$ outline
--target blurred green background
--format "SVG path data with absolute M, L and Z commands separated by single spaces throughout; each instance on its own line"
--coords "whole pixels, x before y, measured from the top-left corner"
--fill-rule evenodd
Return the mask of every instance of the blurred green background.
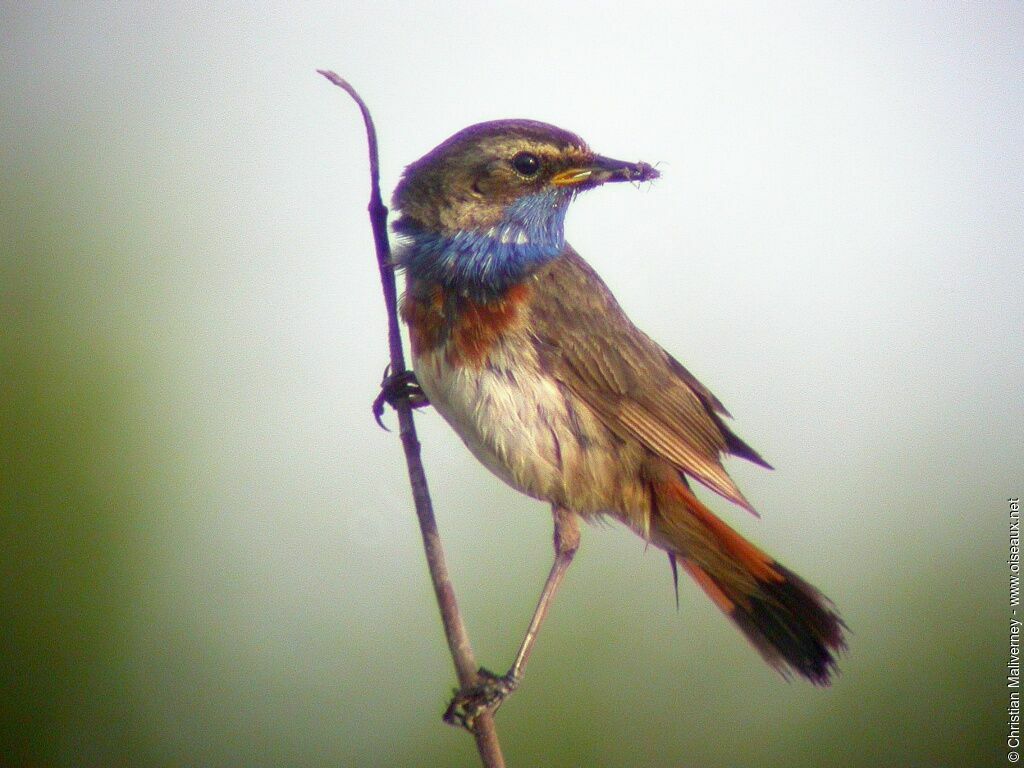
M 591 527 L 538 645 L 524 686 L 497 718 L 510 766 L 979 766 L 1005 763 L 1009 497 L 1024 491 L 1024 318 L 1019 294 L 1024 276 L 1024 7 L 1008 4 L 749 4 L 608 5 L 367 3 L 280 5 L 5 3 L 0 12 L 0 475 L 3 679 L 0 764 L 16 766 L 475 766 L 471 739 L 439 722 L 454 679 L 426 571 L 396 435 L 377 430 L 368 412 L 385 362 L 384 320 L 368 225 L 364 136 L 355 108 L 313 71 L 333 67 L 360 88 L 379 121 L 385 187 L 393 188 L 402 167 L 466 124 L 499 117 L 533 117 L 569 127 L 608 155 L 660 162 L 664 178 L 647 189 L 604 189 L 575 203 L 568 238 L 600 271 L 635 320 L 700 376 L 736 415 L 736 429 L 778 468 L 772 474 L 735 462 L 730 467 L 763 519 L 712 502 L 728 520 L 832 596 L 853 631 L 841 678 L 827 691 L 780 680 L 690 583 L 676 612 L 665 558 L 617 527 Z M 550 515 L 480 469 L 435 413 L 419 417 L 427 468 L 456 586 L 480 662 L 499 670 L 510 662 L 550 563 Z

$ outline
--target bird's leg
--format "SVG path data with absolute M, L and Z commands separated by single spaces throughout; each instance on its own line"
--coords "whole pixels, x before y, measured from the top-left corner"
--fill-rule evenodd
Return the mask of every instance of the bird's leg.
M 578 515 L 559 506 L 553 506 L 555 558 L 532 618 L 516 657 L 508 672 L 503 676 L 498 676 L 482 667 L 478 672 L 478 680 L 476 684 L 457 693 L 444 715 L 445 722 L 472 730 L 477 717 L 485 711 L 494 711 L 519 685 L 542 623 L 579 546 L 580 536 Z
M 380 428 L 387 429 L 381 421 L 385 402 L 394 409 L 398 401 L 407 398 L 412 408 L 420 408 L 429 405 L 429 400 L 418 383 L 413 371 L 408 370 L 395 374 L 391 374 L 389 365 L 385 370 L 381 385 L 381 390 L 372 405 L 372 412 Z
M 555 506 L 553 510 L 555 559 L 523 641 L 515 659 L 506 677 L 513 681 L 513 687 L 518 686 L 543 621 L 579 546 L 580 539 L 579 518 L 574 512 Z

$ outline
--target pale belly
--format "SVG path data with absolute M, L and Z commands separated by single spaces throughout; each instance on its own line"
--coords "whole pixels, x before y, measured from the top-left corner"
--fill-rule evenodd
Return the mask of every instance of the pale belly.
M 508 344 L 498 343 L 490 353 L 487 363 L 479 369 L 451 366 L 441 349 L 418 356 L 413 363 L 418 380 L 434 408 L 444 417 L 479 461 L 510 486 L 535 498 L 565 506 L 581 514 L 624 511 L 628 507 L 646 506 L 645 490 L 637 483 L 623 482 L 624 478 L 640 474 L 626 469 L 639 466 L 640 448 L 623 444 L 597 418 L 588 406 L 550 377 L 543 374 L 530 352 L 514 353 Z

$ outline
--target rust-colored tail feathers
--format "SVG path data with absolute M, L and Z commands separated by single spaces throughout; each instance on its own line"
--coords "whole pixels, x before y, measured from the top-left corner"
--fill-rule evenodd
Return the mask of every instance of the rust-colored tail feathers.
M 660 484 L 655 488 L 657 504 L 651 522 L 651 538 L 656 545 L 667 550 L 674 567 L 678 562 L 725 614 L 731 618 L 769 664 L 786 677 L 794 671 L 818 685 L 828 685 L 837 668 L 837 654 L 845 649 L 844 624 L 829 600 L 815 588 L 756 547 L 714 515 L 692 492 L 683 480 Z

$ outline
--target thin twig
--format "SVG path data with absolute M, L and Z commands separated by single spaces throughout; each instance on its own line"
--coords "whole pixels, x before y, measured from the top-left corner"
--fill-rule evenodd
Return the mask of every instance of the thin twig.
M 420 454 L 420 446 L 415 429 L 411 403 L 406 397 L 398 397 L 393 404 L 397 413 L 411 487 L 427 560 L 447 639 L 461 689 L 465 689 L 477 683 L 477 665 L 467 632 L 459 610 L 447 568 Z M 381 200 L 377 138 L 371 115 L 364 101 L 350 84 L 332 71 L 316 70 L 332 83 L 346 91 L 359 106 L 365 123 L 368 144 L 371 180 L 371 194 L 368 206 L 388 319 L 388 334 L 391 376 L 397 376 L 406 372 L 404 356 L 397 314 L 397 290 L 387 234 L 387 209 Z M 505 764 L 491 714 L 485 712 L 476 719 L 473 731 L 482 763 L 487 768 L 503 768 Z

